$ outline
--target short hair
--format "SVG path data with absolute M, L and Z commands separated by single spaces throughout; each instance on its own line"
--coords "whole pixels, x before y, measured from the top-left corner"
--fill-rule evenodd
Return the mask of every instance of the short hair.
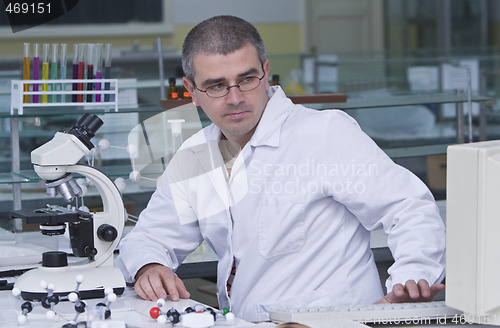
M 232 53 L 250 44 L 255 46 L 260 61 L 263 66 L 266 59 L 266 52 L 264 44 L 260 35 L 256 28 L 248 22 L 238 17 L 232 16 L 223 15 L 219 16 L 215 16 L 204 21 L 195 26 L 188 34 L 184 40 L 182 52 L 182 65 L 185 76 L 192 81 L 194 81 L 194 75 L 193 58 L 197 55 L 212 55 L 216 54 L 227 55 Z

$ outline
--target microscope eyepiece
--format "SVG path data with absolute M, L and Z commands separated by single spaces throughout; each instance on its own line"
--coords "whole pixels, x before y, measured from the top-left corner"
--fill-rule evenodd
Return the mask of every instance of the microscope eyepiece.
M 91 115 L 87 113 L 80 117 L 76 123 L 67 131 L 64 132 L 75 135 L 88 149 L 92 149 L 94 146 L 89 139 L 93 138 L 98 129 L 103 125 L 103 121 L 96 115 Z
M 95 134 L 95 133 L 103 124 L 102 120 L 96 115 L 91 115 L 87 113 L 86 113 L 76 122 L 74 127 L 81 127 L 81 129 L 85 131 L 89 138 L 92 138 Z

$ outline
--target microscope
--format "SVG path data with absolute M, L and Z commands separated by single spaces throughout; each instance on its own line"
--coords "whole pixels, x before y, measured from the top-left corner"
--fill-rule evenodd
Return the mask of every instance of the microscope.
M 47 291 L 41 286 L 41 280 L 55 285 L 54 293 L 64 297 L 74 290 L 78 279 L 84 278 L 79 287 L 80 299 L 104 297 L 104 288 L 112 288 L 115 294 L 120 295 L 124 292 L 125 286 L 124 278 L 120 270 L 113 266 L 113 253 L 120 240 L 126 219 L 126 214 L 120 192 L 113 182 L 105 174 L 90 166 L 78 164 L 81 158 L 90 153 L 94 146 L 90 140 L 103 123 L 101 119 L 95 115 L 84 114 L 70 129 L 57 132 L 51 140 L 31 152 L 31 161 L 38 176 L 45 181 L 48 196 L 61 194 L 68 203 L 74 198 L 83 195 L 82 189 L 74 179 L 74 174 L 87 178 L 96 188 L 102 199 L 103 211 L 90 213 L 82 209 L 53 205 L 49 205 L 45 208 L 33 210 L 16 210 L 10 212 L 10 218 L 22 218 L 28 223 L 39 223 L 42 235 L 62 235 L 68 229 L 73 256 L 69 260 L 67 252 L 51 251 L 43 253 L 41 266 L 26 272 L 17 279 L 14 287 L 21 289 L 21 297 L 26 300 L 41 300 Z

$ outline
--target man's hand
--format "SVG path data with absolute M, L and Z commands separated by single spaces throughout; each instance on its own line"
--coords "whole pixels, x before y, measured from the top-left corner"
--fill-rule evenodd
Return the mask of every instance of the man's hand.
M 418 281 L 418 285 L 414 280 L 408 280 L 405 285 L 399 284 L 394 285 L 392 291 L 383 298 L 375 303 L 397 303 L 420 302 L 429 302 L 433 300 L 436 295 L 440 292 L 445 289 L 445 284 L 436 284 L 429 286 L 428 282 L 422 279 Z
M 181 279 L 169 268 L 157 263 L 152 263 L 144 266 L 140 269 L 136 275 L 136 282 L 134 288 L 138 295 L 145 300 L 156 301 L 161 298 L 165 299 L 169 294 L 172 301 L 178 301 L 179 297 L 186 299 L 190 297 L 189 293 L 186 289 Z

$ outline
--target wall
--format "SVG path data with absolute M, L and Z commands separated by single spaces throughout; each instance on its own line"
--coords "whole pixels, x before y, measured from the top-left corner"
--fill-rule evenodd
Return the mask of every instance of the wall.
M 145 48 L 151 48 L 156 42 L 157 37 L 161 37 L 164 47 L 170 47 L 180 50 L 185 36 L 194 25 L 202 20 L 215 15 L 226 14 L 237 15 L 253 23 L 259 30 L 267 46 L 268 54 L 298 53 L 303 51 L 303 0 L 254 0 L 250 1 L 244 0 L 166 0 L 173 12 L 174 33 L 165 33 L 161 31 L 147 35 L 111 35 L 64 37 L 33 37 L 29 30 L 12 35 L 11 31 L 2 31 L 4 35 L 0 35 L 0 60 L 13 57 L 21 59 L 24 42 L 55 43 L 102 43 L 111 42 L 114 48 L 130 48 L 135 41 Z M 73 10 L 79 10 L 77 5 Z

